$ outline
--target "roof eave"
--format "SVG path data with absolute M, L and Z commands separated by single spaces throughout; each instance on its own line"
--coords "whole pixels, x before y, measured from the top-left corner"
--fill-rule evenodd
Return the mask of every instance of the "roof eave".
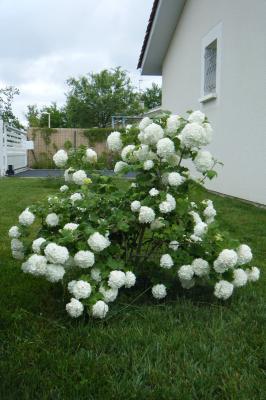
M 163 62 L 178 21 L 184 5 L 185 0 L 159 0 L 154 2 L 152 11 L 146 33 L 138 65 L 138 68 L 141 68 L 141 75 L 161 75 Z

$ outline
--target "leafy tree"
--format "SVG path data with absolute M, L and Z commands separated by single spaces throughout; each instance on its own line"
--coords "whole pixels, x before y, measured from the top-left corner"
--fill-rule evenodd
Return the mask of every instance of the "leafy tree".
M 0 89 L 0 113 L 4 121 L 11 125 L 19 129 L 23 128 L 23 125 L 19 122 L 18 118 L 14 115 L 12 108 L 12 104 L 14 99 L 14 96 L 20 94 L 19 89 L 16 88 L 12 86 L 8 86 Z
M 141 98 L 144 103 L 144 107 L 147 109 L 152 109 L 152 108 L 160 106 L 161 104 L 162 91 L 160 86 L 153 82 L 151 88 L 147 88 L 143 93 L 141 97 Z
M 67 127 L 66 118 L 66 114 L 64 110 L 59 108 L 54 101 L 50 106 L 44 106 L 39 111 L 37 105 L 28 105 L 28 110 L 26 116 L 30 127 L 48 127 L 48 117 L 47 113 L 50 113 L 51 128 Z
M 65 109 L 67 117 L 68 124 L 73 127 L 87 128 L 95 126 L 106 127 L 111 121 L 111 116 L 120 114 L 127 115 L 132 115 L 137 114 L 141 111 L 139 94 L 135 92 L 127 72 L 118 67 L 110 70 L 104 70 L 99 73 L 91 73 L 87 76 L 82 76 L 78 79 L 72 78 L 68 79 L 67 83 L 69 87 L 69 91 L 67 94 L 67 100 Z

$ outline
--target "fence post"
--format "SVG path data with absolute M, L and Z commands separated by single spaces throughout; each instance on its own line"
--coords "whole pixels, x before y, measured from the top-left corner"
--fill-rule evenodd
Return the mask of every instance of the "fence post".
M 4 122 L 1 117 L 1 114 L 0 116 L 0 176 L 5 176 L 6 168 L 6 143 L 5 130 L 5 126 Z

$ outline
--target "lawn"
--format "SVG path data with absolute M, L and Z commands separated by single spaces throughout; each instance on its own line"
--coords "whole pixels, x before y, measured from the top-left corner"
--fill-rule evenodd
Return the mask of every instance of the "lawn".
M 16 223 L 18 214 L 27 206 L 56 190 L 59 185 L 58 180 L 26 179 L 0 179 L 0 213 L 1 357 L 0 362 L 1 368 L 0 399 L 32 400 L 47 399 L 77 400 L 112 399 L 179 400 L 202 399 L 206 400 L 253 399 L 266 399 L 265 372 L 265 272 L 257 283 L 236 291 L 231 301 L 222 304 L 207 293 L 195 291 L 180 295 L 176 300 L 156 304 L 151 300 L 137 301 L 126 308 L 123 297 L 111 310 L 106 321 L 72 321 L 66 314 L 59 287 L 22 273 L 18 262 L 11 259 L 9 249 L 8 228 Z M 218 212 L 218 219 L 231 234 L 252 247 L 254 255 L 254 264 L 265 271 L 266 231 L 266 210 L 232 199 L 210 195 Z M 206 193 L 201 192 L 197 197 L 206 198 Z

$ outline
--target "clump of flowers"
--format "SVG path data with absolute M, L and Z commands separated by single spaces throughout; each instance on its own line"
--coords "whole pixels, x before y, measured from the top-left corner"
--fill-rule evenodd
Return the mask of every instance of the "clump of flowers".
M 235 290 L 259 279 L 260 271 L 252 262 L 252 252 L 248 245 L 242 244 L 219 231 L 214 204 L 209 198 L 201 202 L 194 202 L 191 189 L 216 175 L 215 167 L 219 162 L 203 147 L 210 143 L 212 136 L 212 128 L 205 115 L 201 111 L 190 112 L 187 118 L 177 115 L 165 115 L 152 119 L 145 117 L 140 123 L 137 129 L 131 126 L 123 132 L 112 132 L 106 140 L 109 151 L 122 157 L 114 166 L 114 177 L 96 173 L 98 160 L 95 150 L 82 147 L 74 151 L 59 150 L 54 156 L 54 162 L 59 167 L 64 167 L 65 185 L 61 186 L 57 195 L 49 198 L 47 202 L 31 206 L 20 214 L 17 225 L 12 226 L 9 231 L 12 254 L 15 259 L 22 260 L 22 271 L 53 283 L 62 282 L 68 293 L 69 299 L 65 307 L 68 314 L 75 319 L 86 313 L 95 318 L 104 319 L 113 303 L 121 294 L 137 286 L 144 286 L 144 291 L 148 290 L 157 302 L 178 289 L 193 290 L 194 285 L 211 286 L 215 297 L 224 301 L 230 297 Z M 133 182 L 126 183 L 123 191 L 117 183 L 117 177 L 121 179 L 130 171 L 135 177 Z M 198 172 L 198 177 L 193 179 L 187 163 L 188 159 L 192 160 L 191 166 Z M 38 233 L 34 238 L 30 231 L 38 226 Z

